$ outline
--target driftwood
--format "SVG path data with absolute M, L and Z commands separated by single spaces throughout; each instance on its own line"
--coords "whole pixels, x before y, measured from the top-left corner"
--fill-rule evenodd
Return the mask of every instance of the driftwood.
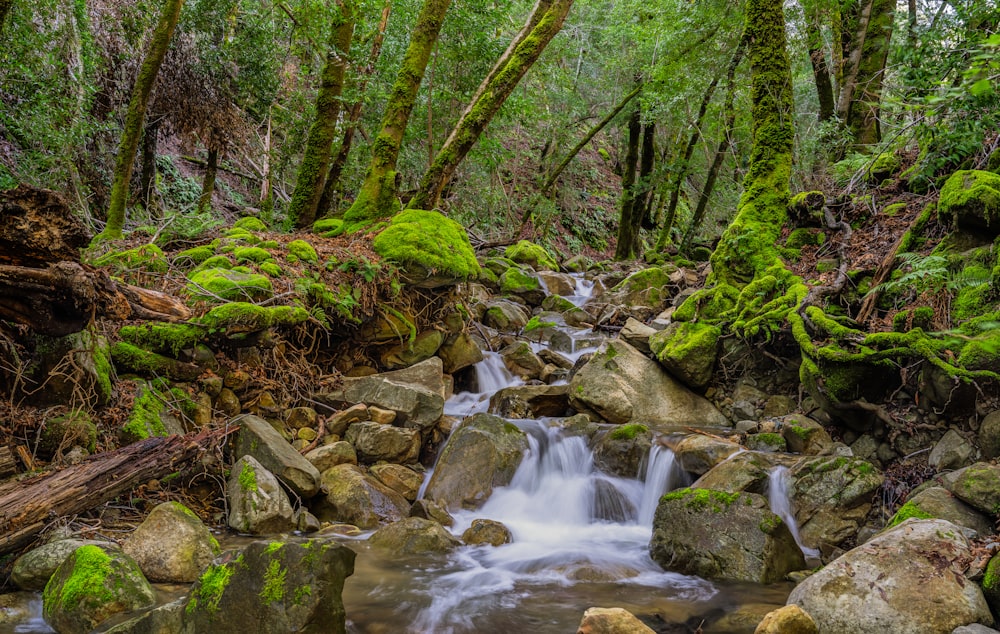
M 0 486 L 0 554 L 14 552 L 28 545 L 49 522 L 61 516 L 70 516 L 99 506 L 152 479 L 161 478 L 180 469 L 220 442 L 239 427 L 197 432 L 183 436 L 159 437 L 147 439 L 107 453 L 95 455 L 82 463 L 26 480 L 6 482 Z

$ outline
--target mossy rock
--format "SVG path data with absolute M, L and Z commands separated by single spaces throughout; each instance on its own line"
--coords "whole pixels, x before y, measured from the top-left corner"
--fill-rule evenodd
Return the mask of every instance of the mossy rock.
M 992 236 L 1000 235 L 1000 175 L 990 172 L 978 170 L 961 170 L 949 177 L 940 193 L 938 208 L 940 217 L 953 219 L 960 229 L 980 231 Z
M 287 248 L 288 258 L 290 262 L 292 257 L 296 258 L 296 261 L 301 261 L 310 264 L 318 264 L 319 260 L 318 254 L 313 246 L 304 240 L 298 239 L 288 243 Z
M 958 360 L 958 365 L 968 370 L 987 370 L 1000 373 L 1000 332 L 988 331 L 983 334 L 967 341 L 962 348 Z
M 233 228 L 238 229 L 243 229 L 247 231 L 256 232 L 254 231 L 262 232 L 267 231 L 268 227 L 263 221 L 256 217 L 252 216 L 248 216 L 240 219 L 234 223 Z
M 215 255 L 218 244 L 218 239 L 211 244 L 195 247 L 178 252 L 173 257 L 173 263 L 181 265 L 188 264 L 199 265 L 211 257 Z
M 415 210 L 405 210 L 392 218 L 389 225 L 377 235 L 373 242 L 373 248 L 383 258 L 394 261 L 404 268 L 400 275 L 409 283 L 416 286 L 438 286 L 477 277 L 480 269 L 465 229 L 458 223 L 435 211 Z
M 882 209 L 881 214 L 887 217 L 894 217 L 906 211 L 907 207 L 906 203 L 901 202 L 888 205 Z
M 111 347 L 111 356 L 120 374 L 131 373 L 150 378 L 165 377 L 180 381 L 191 381 L 200 376 L 203 370 L 200 366 L 142 349 L 124 341 L 119 341 Z
M 516 267 L 516 263 L 507 258 L 501 257 L 489 257 L 482 263 L 481 267 L 483 271 L 488 270 L 495 274 L 498 277 L 512 267 Z
M 526 240 L 521 240 L 515 244 L 508 246 L 505 251 L 505 256 L 514 262 L 520 264 L 527 264 L 533 267 L 536 271 L 541 270 L 547 270 L 558 271 L 558 264 L 554 258 L 541 246 Z
M 269 261 L 273 259 L 269 251 L 259 246 L 248 246 L 244 247 L 238 247 L 233 250 L 232 254 L 237 263 L 246 262 L 257 263 L 261 263 Z
M 339 235 L 343 232 L 344 224 L 344 220 L 339 218 L 325 218 L 316 221 L 313 225 L 312 232 L 325 237 L 335 237 Z
M 825 233 L 820 230 L 803 228 L 799 228 L 792 231 L 786 241 L 785 246 L 792 249 L 798 249 L 804 246 L 820 246 L 825 243 L 826 237 Z
M 160 390 L 152 383 L 144 381 L 135 381 L 135 397 L 129 417 L 118 434 L 126 444 L 154 437 L 164 437 L 177 434 L 184 434 L 186 430 L 178 417 L 173 412 L 180 412 L 184 409 L 190 409 L 193 403 L 183 390 Z
M 501 293 L 505 295 L 516 295 L 522 297 L 530 304 L 535 305 L 540 304 L 545 297 L 545 293 L 542 289 L 539 280 L 518 267 L 512 267 L 503 273 L 500 277 L 499 282 Z
M 244 242 L 251 245 L 261 243 L 261 239 L 253 233 L 243 228 L 234 227 L 225 231 L 223 235 L 231 241 L 234 242 Z M 231 248 L 232 244 L 229 245 Z
M 284 270 L 273 261 L 267 261 L 259 264 L 257 268 L 263 273 L 272 278 L 280 278 L 284 276 Z
M 661 364 L 674 376 L 694 389 L 702 389 L 711 379 L 716 360 L 721 329 L 715 326 L 701 322 L 673 322 L 667 328 L 652 335 L 649 340 L 650 349 Z
M 892 152 L 884 152 L 875 157 L 867 171 L 866 175 L 869 182 L 876 183 L 880 183 L 885 179 L 889 178 L 898 171 L 901 165 L 900 159 Z
M 74 446 L 84 447 L 88 452 L 92 453 L 96 450 L 97 427 L 88 414 L 82 411 L 72 411 L 66 414 L 47 418 L 38 440 L 37 447 L 38 456 L 47 460 L 56 455 L 60 450 L 67 451 Z
M 113 251 L 105 254 L 96 259 L 94 263 L 97 266 L 109 266 L 120 272 L 135 271 L 144 271 L 154 273 L 166 273 L 169 268 L 169 263 L 161 249 L 156 244 L 147 244 L 142 246 L 124 251 Z
M 193 272 L 189 276 L 190 282 L 186 288 L 188 293 L 195 299 L 203 299 L 228 301 L 251 300 L 269 298 L 273 293 L 273 289 L 270 279 L 264 275 L 219 268 L 208 268 Z
M 652 267 L 632 273 L 621 282 L 611 289 L 611 293 L 618 301 L 629 306 L 640 305 L 655 307 L 666 301 L 668 295 L 665 289 L 671 283 L 668 271 L 661 267 Z
M 187 277 L 189 277 L 196 272 L 216 268 L 220 269 L 231 270 L 234 265 L 231 259 L 226 255 L 215 255 L 208 258 L 189 272 Z
M 207 332 L 205 328 L 195 324 L 165 323 L 158 322 L 132 326 L 124 326 L 119 329 L 119 336 L 126 342 L 140 348 L 160 353 L 169 354 L 175 357 L 183 350 L 194 347 L 206 336 Z
M 232 302 L 215 307 L 204 315 L 194 320 L 199 324 L 212 330 L 231 333 L 236 332 L 253 332 L 263 330 L 270 327 L 291 327 L 307 321 L 310 315 L 304 308 L 288 306 L 276 306 L 268 307 L 242 302 Z

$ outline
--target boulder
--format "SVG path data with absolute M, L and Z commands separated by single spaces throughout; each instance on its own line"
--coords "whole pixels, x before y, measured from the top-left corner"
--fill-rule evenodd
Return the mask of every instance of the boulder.
M 480 362 L 484 359 L 483 353 L 470 334 L 466 332 L 449 335 L 437 353 L 442 361 L 444 372 L 451 374 Z
M 419 455 L 421 443 L 419 430 L 385 425 L 373 422 L 359 422 L 351 425 L 346 432 L 345 440 L 353 445 L 357 453 L 359 461 L 366 464 L 370 464 L 381 460 L 399 463 L 408 463 L 415 462 Z
M 239 459 L 233 466 L 226 490 L 229 507 L 228 524 L 233 529 L 243 533 L 260 535 L 278 533 L 294 530 L 296 526 L 293 510 L 287 495 L 274 475 L 252 456 L 246 455 Z
M 979 511 L 991 516 L 997 515 L 1000 510 L 1000 466 L 987 463 L 979 462 L 950 474 L 949 478 L 943 481 L 952 494 Z
M 670 296 L 667 287 L 672 284 L 670 278 L 670 272 L 664 268 L 654 267 L 634 272 L 609 290 L 609 299 L 614 303 L 629 307 L 636 306 L 642 306 L 657 309 L 661 308 L 666 303 Z
M 411 517 L 417 517 L 435 521 L 443 526 L 448 527 L 453 526 L 455 522 L 453 517 L 444 509 L 439 505 L 433 501 L 422 498 L 413 503 L 409 515 Z
M 704 488 L 732 493 L 743 491 L 765 495 L 768 490 L 768 484 L 771 470 L 784 461 L 784 456 L 768 453 L 746 451 L 732 457 L 716 465 L 706 472 L 692 484 L 692 488 Z
M 953 429 L 949 429 L 939 441 L 933 447 L 928 458 L 928 464 L 937 471 L 943 471 L 952 470 L 967 466 L 976 458 L 976 449 L 968 439 Z
M 665 494 L 657 507 L 649 549 L 651 558 L 667 570 L 706 578 L 745 581 L 757 583 L 772 583 L 783 579 L 788 573 L 805 567 L 804 557 L 785 523 L 769 509 L 767 499 L 759 495 L 747 493 L 729 493 L 704 489 L 684 488 Z
M 718 342 L 722 332 L 719 327 L 701 322 L 674 322 L 661 331 L 654 334 L 648 340 L 649 346 L 658 361 L 675 377 L 696 390 L 704 388 L 711 380 L 718 352 Z
M 576 281 L 568 274 L 551 271 L 539 271 L 537 274 L 539 280 L 550 295 L 563 296 L 570 296 L 574 294 L 576 289 Z
M 960 170 L 951 175 L 941 189 L 938 206 L 938 214 L 944 218 L 951 217 L 960 229 L 980 232 L 992 237 L 1000 231 L 1000 175 L 982 170 Z
M 942 519 L 962 527 L 972 529 L 983 537 L 992 533 L 992 523 L 986 516 L 956 498 L 944 488 L 936 486 L 932 486 L 921 490 L 911 497 L 896 513 L 889 523 L 890 529 L 906 520 L 914 517 L 922 519 Z
M 185 606 L 188 597 L 183 597 L 172 602 L 157 607 L 107 629 L 103 630 L 104 634 L 186 634 L 184 627 Z
M 500 351 L 504 364 L 513 375 L 526 379 L 538 378 L 544 367 L 545 363 L 531 348 L 527 342 L 520 341 L 510 345 Z
M 684 438 L 673 447 L 678 462 L 684 470 L 696 475 L 704 474 L 730 457 L 741 450 L 740 445 L 734 442 L 699 434 L 693 434 Z
M 543 270 L 554 271 L 558 270 L 558 265 L 554 257 L 542 246 L 526 240 L 521 240 L 516 243 L 507 247 L 504 254 L 508 259 L 515 263 L 526 264 L 537 270 Z
M 380 359 L 382 366 L 392 370 L 409 367 L 417 363 L 427 360 L 438 352 L 445 340 L 445 333 L 439 330 L 431 329 L 419 333 L 414 338 L 390 347 L 383 352 Z
M 485 325 L 502 332 L 511 332 L 520 331 L 528 322 L 530 315 L 525 307 L 509 300 L 500 299 L 488 302 L 482 320 Z
M 86 545 L 94 545 L 106 549 L 119 548 L 115 543 L 71 538 L 53 541 L 31 550 L 22 555 L 15 560 L 11 573 L 11 580 L 19 589 L 31 591 L 42 591 L 54 572 L 77 548 Z
M 424 477 L 422 473 L 418 473 L 412 469 L 399 464 L 380 463 L 370 467 L 371 474 L 383 484 L 401 495 L 409 502 L 413 502 L 416 498 Z
M 305 458 L 321 473 L 331 468 L 340 464 L 358 464 L 358 457 L 353 445 L 346 441 L 338 441 L 336 442 L 318 447 L 305 454 Z
M 248 415 L 241 418 L 239 422 L 241 428 L 237 439 L 235 452 L 237 456 L 251 456 L 265 468 L 276 476 L 302 498 L 310 498 L 319 492 L 320 472 L 292 447 L 270 423 L 258 416 Z
M 623 341 L 609 341 L 598 349 L 591 358 L 574 376 L 569 385 L 570 405 L 579 411 L 593 412 L 599 417 L 616 424 L 640 422 L 654 428 L 667 428 L 679 426 L 726 426 L 729 422 L 709 401 L 695 394 L 671 376 L 660 365 Z
M 607 608 L 591 607 L 586 610 L 578 628 L 577 634 L 653 634 L 654 630 L 645 625 L 635 616 L 623 608 Z
M 800 606 L 813 618 L 823 634 L 883 634 L 887 632 L 932 633 L 951 632 L 954 628 L 972 623 L 993 624 L 993 619 L 979 586 L 965 579 L 963 563 L 972 556 L 969 543 L 957 526 L 943 520 L 925 520 L 911 519 L 875 537 L 831 562 L 798 585 L 789 596 L 788 603 Z
M 593 448 L 594 465 L 604 473 L 627 478 L 635 478 L 641 476 L 640 469 L 644 468 L 652 446 L 653 435 L 647 426 L 634 423 L 614 427 L 599 437 Z
M 629 316 L 618 336 L 627 343 L 631 345 L 644 354 L 651 354 L 650 339 L 659 331 Z
M 522 298 L 529 306 L 538 306 L 547 295 L 537 277 L 518 267 L 510 267 L 499 276 L 499 284 L 501 293 L 505 295 L 512 295 Z
M 526 435 L 514 425 L 498 417 L 487 414 L 477 414 L 467 419 L 454 432 L 442 450 L 424 495 L 449 510 L 461 508 L 476 508 L 486 501 L 495 487 L 509 485 L 528 447 Z
M 440 524 L 434 521 L 415 517 L 409 517 L 382 527 L 373 533 L 369 539 L 369 543 L 375 548 L 392 556 L 416 555 L 426 553 L 440 553 L 447 552 L 461 545 L 460 541 L 447 532 Z
M 819 630 L 815 622 L 810 615 L 795 604 L 782 607 L 767 614 L 754 631 L 754 634 L 819 634 Z
M 489 413 L 498 415 L 505 418 L 532 419 L 543 417 L 562 417 L 567 415 L 569 409 L 568 390 L 567 385 L 531 385 L 504 388 L 494 394 L 490 400 Z
M 93 631 L 98 625 L 114 615 L 153 606 L 155 602 L 154 591 L 135 562 L 118 549 L 107 549 L 94 545 L 85 545 L 78 548 L 61 563 L 46 586 L 43 595 L 43 616 L 46 622 L 61 634 L 83 634 Z
M 834 442 L 829 433 L 816 421 L 806 416 L 799 414 L 791 414 L 780 419 L 780 431 L 786 442 L 789 452 L 807 455 L 819 455 L 831 453 Z
M 511 532 L 506 526 L 499 522 L 487 519 L 474 519 L 470 527 L 463 532 L 461 539 L 467 545 L 474 546 L 487 544 L 495 546 L 511 543 L 513 539 Z
M 313 511 L 320 520 L 354 525 L 362 529 L 373 529 L 383 524 L 393 522 L 406 517 L 409 511 L 409 504 L 403 496 L 363 472 L 359 466 L 348 464 L 341 464 L 323 472 L 322 481 L 326 496 Z
M 331 539 L 318 538 L 299 542 L 272 542 L 260 541 L 249 544 L 238 557 L 209 567 L 191 589 L 185 611 L 185 626 L 191 631 L 218 634 L 246 634 L 250 632 L 299 632 L 305 634 L 345 634 L 346 626 L 342 594 L 345 579 L 353 573 L 355 553 Z
M 220 546 L 204 524 L 189 508 L 177 502 L 165 502 L 155 507 L 123 544 L 122 550 L 136 561 L 146 578 L 154 582 L 177 583 L 192 583 L 220 552 Z
M 855 535 L 871 507 L 872 497 L 883 481 L 883 475 L 870 463 L 861 459 L 837 456 L 803 458 L 791 468 L 790 474 L 793 479 L 793 505 L 799 526 L 800 538 L 807 547 L 820 549 L 838 544 Z
M 978 433 L 978 443 L 984 458 L 991 459 L 1000 456 L 1000 409 L 989 414 L 981 421 Z

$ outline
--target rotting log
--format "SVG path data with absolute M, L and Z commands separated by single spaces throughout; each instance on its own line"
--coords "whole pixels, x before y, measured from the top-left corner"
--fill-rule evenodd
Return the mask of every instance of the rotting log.
M 0 555 L 17 551 L 28 545 L 47 524 L 58 517 L 74 515 L 97 507 L 152 479 L 158 479 L 183 468 L 220 443 L 230 434 L 238 430 L 237 425 L 226 428 L 196 432 L 182 436 L 158 437 L 146 439 L 111 452 L 94 455 L 81 463 L 29 479 L 0 483 Z

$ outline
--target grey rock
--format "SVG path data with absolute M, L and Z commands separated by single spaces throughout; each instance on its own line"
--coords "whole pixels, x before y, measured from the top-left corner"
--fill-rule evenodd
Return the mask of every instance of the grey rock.
M 155 582 L 178 583 L 192 583 L 220 552 L 219 544 L 199 518 L 188 508 L 177 502 L 167 502 L 156 506 L 123 544 L 122 550 L 135 560 L 148 580 Z
M 256 535 L 279 533 L 294 530 L 296 526 L 293 510 L 287 495 L 274 475 L 252 456 L 245 455 L 234 464 L 227 485 L 227 495 L 229 506 L 228 525 L 239 532 Z
M 320 472 L 292 447 L 270 423 L 258 416 L 248 415 L 239 419 L 241 428 L 236 444 L 236 455 L 241 456 L 250 455 L 265 468 L 276 476 L 300 496 L 307 499 L 319 493 Z

